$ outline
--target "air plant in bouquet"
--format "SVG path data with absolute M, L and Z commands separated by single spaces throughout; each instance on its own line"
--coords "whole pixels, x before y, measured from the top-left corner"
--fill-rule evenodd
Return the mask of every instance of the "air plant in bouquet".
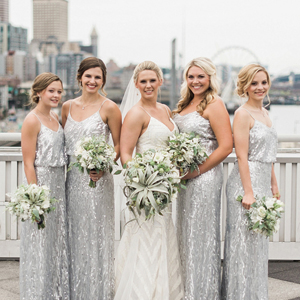
M 124 173 L 125 181 L 124 193 L 127 198 L 127 206 L 133 213 L 137 219 L 136 211 L 140 216 L 143 210 L 147 221 L 156 215 L 155 214 L 163 215 L 163 211 L 175 198 L 180 187 L 185 187 L 180 184 L 180 175 L 178 170 L 172 163 L 170 159 L 170 155 L 167 151 L 150 149 L 141 154 L 137 153 L 132 160 L 127 162 L 123 167 L 126 171 Z

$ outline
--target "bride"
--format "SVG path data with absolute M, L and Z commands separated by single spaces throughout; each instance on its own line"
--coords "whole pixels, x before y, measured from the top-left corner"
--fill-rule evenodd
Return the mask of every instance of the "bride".
M 157 215 L 151 220 L 145 221 L 145 215 L 141 214 L 138 221 L 132 221 L 127 224 L 121 240 L 116 258 L 116 291 L 115 300 L 160 300 L 165 299 L 175 300 L 183 299 L 184 296 L 178 248 L 174 225 L 172 221 L 171 207 L 164 210 L 163 216 Z M 171 112 L 167 106 L 156 102 L 159 88 L 162 84 L 163 76 L 161 69 L 154 63 L 149 60 L 138 64 L 134 71 L 133 78 L 127 89 L 121 108 L 124 115 L 128 112 L 124 120 L 121 135 L 121 160 L 123 164 L 131 159 L 135 148 L 137 153 L 141 153 L 150 148 L 166 148 L 167 138 L 178 130 L 170 116 Z

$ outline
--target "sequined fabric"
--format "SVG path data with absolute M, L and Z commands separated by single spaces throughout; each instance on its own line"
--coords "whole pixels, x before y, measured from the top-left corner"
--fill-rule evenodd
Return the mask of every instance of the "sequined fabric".
M 39 299 L 44 300 L 69 299 L 69 288 L 68 265 L 67 248 L 66 215 L 65 188 L 65 168 L 64 166 L 66 158 L 64 153 L 63 134 L 63 130 L 60 125 L 57 132 L 53 131 L 41 124 L 40 132 L 37 139 L 35 165 L 35 169 L 37 178 L 37 184 L 49 186 L 51 192 L 51 196 L 61 200 L 55 204 L 55 210 L 46 216 L 45 229 L 37 230 L 37 224 L 33 224 L 29 221 L 21 223 L 20 271 L 20 299 L 27 300 L 34 300 Z
M 183 288 L 180 261 L 176 236 L 175 229 L 172 219 L 170 206 L 163 211 L 163 216 L 157 215 L 151 221 L 145 221 L 145 215 L 138 216 L 138 222 L 134 220 L 126 225 L 124 233 L 121 240 L 116 258 L 116 300 L 179 300 L 183 299 Z M 167 137 L 176 132 L 177 128 L 175 124 L 172 132 L 162 123 L 156 119 L 151 117 L 147 130 L 143 134 L 138 140 L 136 152 L 141 153 L 148 149 L 153 148 L 161 149 L 167 146 Z M 131 215 L 132 220 L 135 217 Z
M 212 169 L 194 178 L 187 181 L 186 190 L 182 190 L 177 201 L 177 234 L 183 271 L 185 291 L 185 299 L 190 300 L 211 300 L 220 299 L 220 275 L 221 271 L 220 254 L 220 203 L 223 174 L 221 164 Z M 193 112 L 182 116 L 175 115 L 174 120 L 181 132 L 195 132 L 201 136 L 201 143 L 205 146 L 207 154 L 210 155 L 218 146 L 216 138 L 209 121 L 204 118 L 197 112 Z
M 227 182 L 226 190 L 227 202 L 227 212 L 224 263 L 223 269 L 222 288 L 222 299 L 231 300 L 268 300 L 268 239 L 264 236 L 248 230 L 247 225 L 247 218 L 245 215 L 245 210 L 240 203 L 236 201 L 237 196 L 244 194 L 239 172 L 238 163 L 236 162 Z M 277 137 L 276 132 L 274 128 L 270 128 L 256 120 L 250 132 L 249 142 L 249 160 L 248 162 L 253 193 L 259 197 L 267 196 L 271 196 L 271 176 L 272 162 L 276 161 Z
M 96 184 L 96 188 L 90 188 L 88 184 L 90 179 L 87 173 L 82 174 L 75 166 L 67 174 L 66 188 L 67 202 L 67 213 L 69 233 L 69 237 L 68 241 L 70 260 L 70 292 L 72 300 L 95 299 L 107 300 L 113 299 L 114 293 L 114 270 L 113 266 L 114 250 L 114 189 L 113 178 L 111 174 L 106 172 Z M 110 131 L 108 125 L 104 123 L 98 111 L 96 113 L 81 122 L 74 121 L 69 113 L 64 131 L 66 140 L 66 147 L 70 162 L 75 160 L 73 156 L 76 143 L 83 137 L 95 135 L 101 135 L 105 136 L 108 142 Z

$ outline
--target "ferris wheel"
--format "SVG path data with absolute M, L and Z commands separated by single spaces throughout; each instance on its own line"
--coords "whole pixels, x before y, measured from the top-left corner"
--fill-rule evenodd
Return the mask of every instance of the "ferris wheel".
M 229 46 L 231 47 L 226 47 L 220 50 L 212 56 L 212 62 L 216 65 L 218 77 L 221 78 L 221 96 L 227 107 L 230 106 L 234 108 L 239 101 L 236 94 L 234 92 L 236 84 L 237 75 L 240 69 L 244 66 L 251 63 L 259 63 L 258 57 L 250 50 L 244 47 L 238 46 Z
M 212 56 L 212 60 L 215 65 L 225 65 L 230 66 L 236 68 L 240 68 L 246 65 L 246 64 L 255 63 L 259 63 L 259 60 L 257 56 L 250 50 L 244 47 L 238 46 L 230 46 L 222 49 L 217 52 Z

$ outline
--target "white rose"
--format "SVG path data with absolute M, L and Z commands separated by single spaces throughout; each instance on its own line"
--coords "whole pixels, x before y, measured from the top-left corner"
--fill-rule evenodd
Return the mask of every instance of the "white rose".
M 139 182 L 139 178 L 138 177 L 135 177 L 131 180 L 134 182 L 138 183 Z
M 268 198 L 265 202 L 266 207 L 269 209 L 273 207 L 274 206 L 274 202 L 273 198 Z
M 41 208 L 46 209 L 50 207 L 50 202 L 51 201 L 48 200 L 44 201 L 44 202 L 41 206 Z
M 261 218 L 264 218 L 266 214 L 266 209 L 262 206 L 258 208 L 258 213 Z

